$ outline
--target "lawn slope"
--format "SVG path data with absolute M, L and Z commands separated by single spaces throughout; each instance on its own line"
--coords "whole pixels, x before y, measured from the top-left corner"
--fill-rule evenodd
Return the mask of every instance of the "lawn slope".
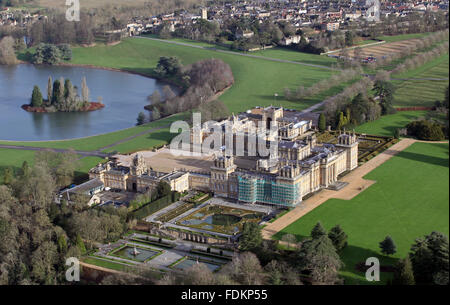
M 385 236 L 391 235 L 397 246 L 397 253 L 392 257 L 399 258 L 406 256 L 415 238 L 420 237 L 433 231 L 439 231 L 449 236 L 449 189 L 448 144 L 428 143 L 415 143 L 364 177 L 377 182 L 350 201 L 334 199 L 329 200 L 303 217 L 276 234 L 275 238 L 279 238 L 286 233 L 295 234 L 299 240 L 309 235 L 312 228 L 319 220 L 328 231 L 333 225 L 340 224 L 349 237 L 349 246 L 340 254 L 346 266 L 342 273 L 348 283 L 366 283 L 363 274 L 355 270 L 355 265 L 360 262 L 364 262 L 368 257 L 374 256 L 380 258 L 382 264 L 392 264 L 395 260 L 381 255 L 378 244 Z M 380 280 L 385 281 L 390 275 L 382 272 Z

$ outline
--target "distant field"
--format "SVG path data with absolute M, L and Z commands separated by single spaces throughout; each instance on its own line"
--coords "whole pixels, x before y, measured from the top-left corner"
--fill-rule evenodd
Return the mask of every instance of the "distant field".
M 394 42 L 411 39 L 418 39 L 426 36 L 430 34 L 431 33 L 417 33 L 413 34 L 406 34 L 390 36 L 381 36 L 376 38 L 382 40 L 383 40 L 387 42 Z
M 390 75 L 393 78 L 449 78 L 449 54 L 447 53 L 426 63 L 418 68 L 410 70 L 397 74 Z
M 386 55 L 391 54 L 396 54 L 401 52 L 406 48 L 404 47 L 413 46 L 417 43 L 418 39 L 410 39 L 408 40 L 398 41 L 380 44 L 372 46 L 361 48 L 361 53 L 360 51 L 362 57 L 372 56 L 377 58 L 381 58 Z M 349 51 L 349 56 L 354 56 L 355 49 Z
M 416 120 L 421 117 L 425 117 L 427 112 L 425 111 L 400 111 L 395 114 L 382 116 L 380 119 L 357 126 L 355 129 L 356 132 L 384 136 L 393 136 L 395 129 L 404 127 L 410 122 Z
M 402 258 L 406 256 L 415 238 L 421 237 L 434 231 L 440 231 L 448 236 L 449 232 L 449 177 L 448 156 L 449 148 L 448 144 L 426 143 L 416 143 L 411 146 L 368 174 L 365 178 L 378 181 L 350 201 L 334 199 L 329 200 L 278 233 L 274 238 L 279 238 L 286 233 L 295 234 L 299 240 L 309 235 L 313 226 L 320 220 L 327 230 L 336 224 L 340 224 L 349 237 L 349 244 L 340 255 L 345 263 L 345 267 L 341 274 L 349 284 L 367 284 L 364 278 L 364 274 L 355 270 L 355 265 L 360 262 L 364 262 L 368 257 L 378 257 L 383 265 L 393 264 L 397 258 Z M 388 235 L 392 237 L 397 246 L 397 252 L 392 258 L 384 256 L 380 252 L 378 243 Z M 385 282 L 391 275 L 387 273 L 381 273 L 381 281 Z

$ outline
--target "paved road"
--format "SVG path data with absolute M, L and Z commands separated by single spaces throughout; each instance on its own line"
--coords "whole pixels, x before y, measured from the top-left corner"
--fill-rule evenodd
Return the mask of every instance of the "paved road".
M 234 55 L 247 57 L 259 59 L 276 62 L 293 64 L 317 68 L 331 70 L 337 70 L 334 68 L 327 66 L 314 64 L 310 64 L 296 61 L 286 60 L 255 55 L 237 52 L 218 49 L 213 47 L 208 47 L 190 44 L 188 43 L 160 39 L 156 38 L 146 37 L 139 36 L 134 38 L 146 39 L 177 45 L 190 47 L 200 49 L 218 52 L 221 53 Z

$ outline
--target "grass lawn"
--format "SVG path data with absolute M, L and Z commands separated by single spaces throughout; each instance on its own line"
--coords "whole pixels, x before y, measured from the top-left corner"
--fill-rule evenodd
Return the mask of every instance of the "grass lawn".
M 449 55 L 448 53 L 434 59 L 415 69 L 410 70 L 397 74 L 392 74 L 391 77 L 394 78 L 449 78 Z
M 287 108 L 304 109 L 315 102 L 307 101 L 301 103 L 287 101 L 281 96 L 274 100 L 274 93 L 282 93 L 284 87 L 294 88 L 300 85 L 307 87 L 320 80 L 331 76 L 332 71 L 323 69 L 285 63 L 274 62 L 256 58 L 243 57 L 236 54 L 225 54 L 213 51 L 171 44 L 165 42 L 155 41 L 143 38 L 129 38 L 114 46 L 98 46 L 90 48 L 73 48 L 73 64 L 87 64 L 115 68 L 137 72 L 151 76 L 153 75 L 153 70 L 161 56 L 178 56 L 184 65 L 208 58 L 218 58 L 223 60 L 231 66 L 235 79 L 235 84 L 220 98 L 228 107 L 231 112 L 237 112 L 244 111 L 254 106 L 282 105 Z M 326 57 L 317 56 L 317 60 L 329 61 Z
M 430 34 L 431 33 L 416 33 L 412 34 L 405 34 L 390 36 L 381 36 L 376 38 L 382 40 L 383 40 L 387 42 L 394 42 L 411 39 L 416 39 L 424 37 Z
M 77 139 L 72 140 L 52 141 L 30 141 L 26 142 L 6 141 L 0 141 L 0 144 L 30 146 L 50 148 L 58 148 L 67 149 L 71 148 L 83 151 L 94 151 L 117 142 L 122 139 L 135 135 L 147 130 L 167 125 L 175 121 L 185 119 L 186 116 L 183 112 L 160 120 L 122 130 L 101 135 Z M 150 137 L 148 133 L 145 137 Z M 156 134 L 159 130 L 155 130 Z
M 375 121 L 370 122 L 357 126 L 355 129 L 356 132 L 376 135 L 383 136 L 393 136 L 395 129 L 404 127 L 410 122 L 422 117 L 426 116 L 427 111 L 398 111 L 397 113 L 390 115 L 381 116 L 381 118 Z
M 320 220 L 328 231 L 333 225 L 340 224 L 349 237 L 349 244 L 340 255 L 346 265 L 342 272 L 342 276 L 346 279 L 346 283 L 366 283 L 364 274 L 355 270 L 355 265 L 373 256 L 378 257 L 383 265 L 388 265 L 394 263 L 396 259 L 406 256 L 415 238 L 421 237 L 434 231 L 440 231 L 448 236 L 449 232 L 449 163 L 449 144 L 427 143 L 416 143 L 411 146 L 368 174 L 364 178 L 377 181 L 376 183 L 350 201 L 334 199 L 329 200 L 278 233 L 274 237 L 279 238 L 286 233 L 295 234 L 299 240 L 309 236 L 312 227 Z M 391 235 L 397 246 L 397 253 L 392 257 L 385 257 L 380 252 L 378 243 L 387 235 Z M 390 274 L 381 272 L 381 281 L 386 281 Z
M 448 78 L 449 76 L 449 58 L 448 54 L 445 54 L 440 57 L 433 60 L 416 69 L 411 70 L 392 76 L 394 78 L 416 78 L 419 80 L 394 80 L 393 83 L 396 87 L 395 98 L 394 102 L 395 106 L 433 106 L 435 101 L 438 100 L 442 101 L 445 95 L 445 89 L 449 84 Z M 419 79 L 430 78 L 443 79 L 447 78 L 447 80 L 421 80 Z
M 0 184 L 3 183 L 3 174 L 5 169 L 9 167 L 13 169 L 14 171 L 18 171 L 22 166 L 22 165 L 25 160 L 31 165 L 34 159 L 35 152 L 33 151 L 16 150 L 10 149 L 0 149 Z
M 130 268 L 130 266 L 128 266 L 117 263 L 111 261 L 107 261 L 100 259 L 92 257 L 88 257 L 83 259 L 83 262 L 93 265 L 118 271 L 128 271 Z

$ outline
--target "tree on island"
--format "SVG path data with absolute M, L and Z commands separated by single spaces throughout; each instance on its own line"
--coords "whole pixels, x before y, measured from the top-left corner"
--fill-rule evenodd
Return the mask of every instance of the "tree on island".
M 98 109 L 104 106 L 99 101 L 96 105 L 89 103 L 89 90 L 86 84 L 86 80 L 83 76 L 82 85 L 82 98 L 78 94 L 77 86 L 76 88 L 69 79 L 60 78 L 52 83 L 52 78 L 49 76 L 47 87 L 47 100 L 42 99 L 42 94 L 38 86 L 34 86 L 30 105 L 28 106 L 39 108 L 46 112 L 52 112 L 59 111 L 63 112 L 84 111 Z
M 34 86 L 31 99 L 31 106 L 34 107 L 41 107 L 43 103 L 43 100 L 41 92 L 38 86 Z
M 50 75 L 48 79 L 47 90 L 47 100 L 50 101 L 52 100 L 53 85 L 53 81 L 51 76 Z
M 396 246 L 393 240 L 390 236 L 386 236 L 384 240 L 379 243 L 380 248 L 382 253 L 387 255 L 391 255 L 396 253 Z
M 90 95 L 89 89 L 86 82 L 86 77 L 83 77 L 82 80 L 81 87 L 82 101 L 84 102 L 88 102 L 89 100 L 89 93 Z

